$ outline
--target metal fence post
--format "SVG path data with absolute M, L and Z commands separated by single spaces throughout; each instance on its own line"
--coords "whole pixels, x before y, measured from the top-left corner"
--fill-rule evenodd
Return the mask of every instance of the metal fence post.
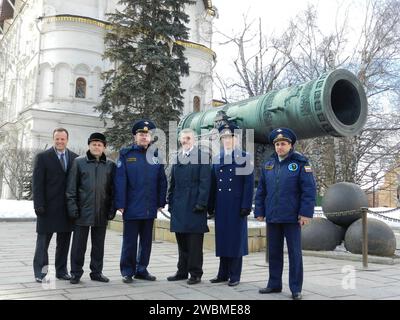
M 364 268 L 368 268 L 368 227 L 367 218 L 368 208 L 363 207 L 361 208 L 362 216 L 362 250 L 363 262 L 363 266 Z

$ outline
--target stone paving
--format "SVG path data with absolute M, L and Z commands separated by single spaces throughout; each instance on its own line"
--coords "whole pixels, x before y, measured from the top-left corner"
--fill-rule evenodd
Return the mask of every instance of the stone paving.
M 110 278 L 110 283 L 104 284 L 91 281 L 89 277 L 89 264 L 90 244 L 88 247 L 83 276 L 79 285 L 72 285 L 67 281 L 53 280 L 46 284 L 39 284 L 34 281 L 32 263 L 36 236 L 34 222 L 0 222 L 0 300 L 18 300 L 22 299 L 37 300 L 72 300 L 76 299 L 117 300 L 272 300 L 291 300 L 290 291 L 288 287 L 288 269 L 286 256 L 283 279 L 284 283 L 283 292 L 278 294 L 260 295 L 257 290 L 266 285 L 268 271 L 264 253 L 254 253 L 244 257 L 242 277 L 240 285 L 236 287 L 229 287 L 225 284 L 211 284 L 208 280 L 215 276 L 218 268 L 218 260 L 212 251 L 204 250 L 204 273 L 202 283 L 193 286 L 187 285 L 185 281 L 167 282 L 166 277 L 176 272 L 177 252 L 176 244 L 158 241 L 154 241 L 149 271 L 157 277 L 155 283 L 137 279 L 131 284 L 122 283 L 119 271 L 119 261 L 122 237 L 120 232 L 107 231 L 104 265 L 104 274 Z M 368 270 L 364 270 L 359 261 L 346 261 L 304 255 L 304 277 L 303 300 L 349 300 L 372 299 L 395 300 L 400 299 L 400 265 L 369 264 Z M 50 264 L 54 264 L 55 237 L 51 243 L 49 251 Z

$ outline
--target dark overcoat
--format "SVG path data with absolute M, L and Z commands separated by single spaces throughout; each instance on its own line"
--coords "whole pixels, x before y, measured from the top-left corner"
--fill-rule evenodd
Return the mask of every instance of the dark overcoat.
M 84 226 L 91 226 L 98 227 L 107 226 L 108 220 L 112 220 L 115 216 L 114 197 L 114 189 L 115 163 L 105 157 L 104 152 L 99 161 L 88 151 L 86 156 L 82 156 L 75 159 L 68 176 L 66 193 L 68 213 L 73 220 L 75 225 Z
M 171 219 L 170 228 L 171 232 L 182 233 L 204 233 L 209 231 L 207 224 L 207 210 L 201 213 L 192 212 L 196 205 L 202 206 L 207 209 L 211 180 L 211 167 L 209 163 L 203 164 L 200 163 L 202 158 L 205 160 L 209 156 L 205 153 L 200 152 L 198 148 L 194 148 L 187 159 L 184 160 L 181 152 L 176 155 L 177 158 L 171 169 L 171 176 L 168 194 L 169 211 L 171 214 Z
M 32 183 L 33 197 L 33 202 L 35 210 L 39 208 L 44 208 L 44 213 L 37 216 L 37 220 L 36 229 L 37 233 L 72 232 L 72 225 L 71 220 L 68 216 L 65 196 L 67 177 L 69 171 L 72 166 L 73 161 L 78 155 L 67 149 L 67 172 L 64 172 L 59 159 L 54 148 L 52 147 L 38 154 L 35 158 Z
M 223 257 L 240 257 L 248 254 L 248 239 L 247 216 L 242 217 L 240 214 L 241 209 L 246 209 L 251 210 L 254 190 L 254 173 L 251 156 L 242 151 L 237 150 L 231 155 L 227 156 L 222 152 L 218 162 L 213 165 L 212 174 L 212 187 L 209 207 L 215 209 L 215 226 L 216 256 Z M 244 171 L 244 167 L 249 168 L 249 170 Z M 241 161 L 236 161 L 239 156 Z M 241 168 L 244 172 L 239 172 Z

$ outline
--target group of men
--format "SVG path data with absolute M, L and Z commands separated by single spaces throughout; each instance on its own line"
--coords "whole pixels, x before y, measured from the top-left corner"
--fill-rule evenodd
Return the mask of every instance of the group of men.
M 102 274 L 103 264 L 105 233 L 108 221 L 114 218 L 115 214 L 113 194 L 113 183 L 115 172 L 115 163 L 106 158 L 105 152 L 106 146 L 106 137 L 100 133 L 93 133 L 88 140 L 89 149 L 84 156 L 79 156 L 67 148 L 69 135 L 67 130 L 63 128 L 56 128 L 53 133 L 53 147 L 36 155 L 33 173 L 33 193 L 34 207 L 37 218 L 37 238 L 33 266 L 36 282 L 42 282 L 48 271 L 48 249 L 53 233 L 57 233 L 55 264 L 55 271 L 57 279 L 68 280 L 73 284 L 78 284 L 83 272 L 83 268 L 88 236 L 90 230 L 92 247 L 91 251 L 90 278 L 95 281 L 107 282 L 110 280 Z M 71 276 L 67 270 L 67 261 L 72 230 L 73 234 L 71 253 Z
M 133 143 L 130 147 L 120 150 L 117 165 L 105 157 L 106 137 L 100 133 L 93 133 L 88 140 L 89 149 L 85 155 L 80 157 L 66 148 L 68 137 L 67 129 L 60 128 L 53 131 L 54 146 L 36 156 L 33 177 L 34 208 L 37 215 L 37 241 L 33 265 L 36 281 L 41 282 L 46 275 L 48 263 L 48 249 L 53 233 L 57 233 L 57 241 L 55 265 L 57 279 L 69 280 L 73 284 L 79 283 L 82 275 L 88 236 L 90 229 L 92 246 L 90 268 L 90 278 L 95 281 L 108 282 L 108 278 L 102 274 L 106 228 L 108 221 L 113 219 L 117 210 L 123 214 L 123 236 L 120 269 L 123 283 L 132 283 L 134 278 L 153 281 L 157 278 L 147 270 L 151 253 L 153 224 L 158 212 L 167 204 L 171 217 L 170 231 L 176 234 L 179 255 L 176 274 L 168 277 L 168 281 L 186 280 L 189 285 L 200 283 L 203 273 L 203 245 L 204 233 L 208 232 L 207 213 L 215 216 L 216 255 L 220 258 L 218 273 L 211 283 L 227 282 L 229 286 L 237 286 L 240 282 L 242 267 L 242 257 L 248 254 L 247 217 L 252 211 L 254 188 L 254 171 L 240 171 L 253 161 L 250 155 L 239 148 L 238 137 L 235 132 L 239 127 L 234 123 L 223 124 L 219 129 L 221 145 L 220 154 L 210 162 L 208 153 L 197 145 L 195 132 L 190 129 L 183 129 L 179 134 L 180 149 L 174 156 L 170 180 L 168 184 L 163 163 L 156 149 L 149 148 L 152 142 L 152 132 L 156 127 L 151 120 L 139 120 L 132 127 Z M 303 275 L 301 248 L 301 226 L 308 223 L 313 214 L 316 189 L 311 167 L 304 156 L 294 151 L 296 136 L 292 130 L 278 127 L 269 134 L 269 141 L 275 145 L 275 154 L 263 165 L 255 198 L 254 216 L 260 221 L 266 220 L 268 226 L 269 248 L 269 280 L 266 288 L 260 289 L 261 294 L 282 291 L 283 242 L 286 237 L 289 256 L 289 284 L 293 299 L 301 299 Z M 72 230 L 73 236 L 71 251 L 71 276 L 67 270 L 67 258 Z

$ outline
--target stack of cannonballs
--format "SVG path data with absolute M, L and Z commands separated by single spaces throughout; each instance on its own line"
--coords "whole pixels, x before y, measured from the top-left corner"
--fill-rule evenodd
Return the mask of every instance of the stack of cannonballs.
M 368 206 L 368 200 L 366 195 L 358 185 L 351 183 L 343 182 L 331 186 L 327 191 L 324 197 L 322 205 L 323 212 L 327 219 L 323 218 L 314 218 L 311 223 L 302 228 L 302 249 L 316 251 L 332 251 L 344 241 L 345 249 L 352 253 L 362 254 L 362 216 L 360 208 Z M 394 255 L 396 248 L 396 241 L 394 233 L 388 225 L 376 219 L 368 218 L 368 254 L 372 255 L 390 257 Z M 342 212 L 344 214 L 337 214 Z

